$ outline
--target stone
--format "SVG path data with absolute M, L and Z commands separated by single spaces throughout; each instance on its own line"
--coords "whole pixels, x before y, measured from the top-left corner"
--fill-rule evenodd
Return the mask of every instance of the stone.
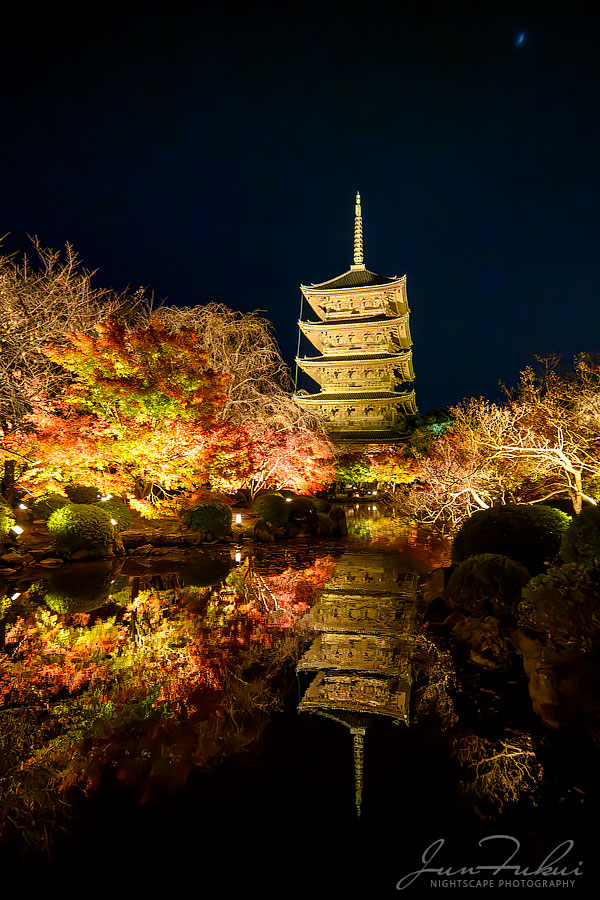
M 329 512 L 329 518 L 334 523 L 335 529 L 335 533 L 340 536 L 345 536 L 348 532 L 345 510 L 340 506 L 333 506 Z
M 456 640 L 467 645 L 471 662 L 487 669 L 494 669 L 505 668 L 510 664 L 513 653 L 513 646 L 507 630 L 503 629 L 499 620 L 493 616 L 477 617 L 464 616 L 453 624 L 452 632 Z
M 1 559 L 3 565 L 12 566 L 20 566 L 25 564 L 26 560 L 25 556 L 21 554 L 14 552 L 8 552 L 0 556 L 0 561 Z
M 83 548 L 72 552 L 69 557 L 71 561 L 80 561 L 88 559 L 97 558 L 97 554 L 90 550 Z
M 260 542 L 273 542 L 274 538 L 269 529 L 267 523 L 263 520 L 259 518 L 254 528 L 254 539 Z
M 54 558 L 49 557 L 38 561 L 37 565 L 47 567 L 57 567 L 63 565 L 64 561 L 65 560 Z

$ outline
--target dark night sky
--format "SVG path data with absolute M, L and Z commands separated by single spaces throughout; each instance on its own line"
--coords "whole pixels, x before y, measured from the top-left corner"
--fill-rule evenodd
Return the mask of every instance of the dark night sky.
M 79 13 L 57 4 L 34 16 L 30 10 L 3 15 L 0 235 L 10 231 L 5 250 L 26 250 L 28 232 L 55 249 L 70 240 L 102 286 L 147 286 L 177 306 L 217 300 L 240 310 L 264 309 L 275 324 L 281 349 L 290 364 L 295 352 L 300 283 L 318 282 L 344 272 L 351 262 L 354 193 L 362 192 L 367 267 L 388 276 L 407 274 L 418 406 L 421 410 L 453 404 L 468 395 L 496 396 L 498 379 L 511 383 L 536 354 L 559 351 L 567 360 L 580 350 L 597 350 L 600 321 L 597 266 L 599 175 L 599 18 L 572 4 L 556 17 L 526 4 L 480 3 L 473 15 L 459 4 L 399 3 L 392 13 L 370 3 L 353 12 L 351 6 L 252 8 L 243 15 L 171 4 L 158 16 L 141 6 L 128 13 L 106 4 L 81 4 Z

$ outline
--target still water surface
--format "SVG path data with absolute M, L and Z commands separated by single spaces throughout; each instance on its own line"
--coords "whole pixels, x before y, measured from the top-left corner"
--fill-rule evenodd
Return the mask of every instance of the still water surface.
M 81 628 L 95 626 L 93 594 L 113 612 L 116 598 L 125 610 L 133 592 L 144 602 L 127 618 L 128 636 L 141 654 L 151 630 L 164 627 L 144 598 L 148 592 L 183 609 L 185 627 L 197 627 L 207 676 L 191 710 L 186 696 L 174 744 L 199 739 L 183 777 L 172 783 L 158 768 L 151 791 L 132 761 L 143 742 L 108 752 L 97 783 L 77 809 L 77 818 L 52 850 L 50 863 L 34 862 L 48 877 L 94 873 L 129 889 L 169 886 L 179 892 L 192 874 L 198 895 L 216 890 L 228 896 L 262 891 L 264 896 L 391 896 L 403 875 L 420 868 L 423 851 L 436 839 L 446 841 L 438 861 L 448 867 L 476 866 L 499 858 L 482 855 L 480 838 L 504 833 L 520 843 L 519 864 L 532 868 L 560 842 L 573 838 L 589 884 L 594 884 L 591 849 L 598 836 L 596 794 L 573 790 L 573 768 L 592 765 L 594 751 L 581 737 L 548 735 L 532 713 L 523 672 L 488 673 L 455 659 L 443 639 L 423 626 L 420 587 L 428 570 L 447 561 L 446 547 L 428 544 L 414 532 L 398 533 L 393 524 L 357 519 L 346 539 L 335 542 L 299 542 L 255 547 L 209 552 L 187 562 L 128 559 L 115 565 L 89 563 L 54 573 L 45 586 L 50 626 L 75 620 Z M 404 892 L 413 896 L 431 890 L 430 876 L 424 876 Z M 186 753 L 178 748 L 166 762 L 180 764 Z M 176 654 L 171 634 L 166 650 Z

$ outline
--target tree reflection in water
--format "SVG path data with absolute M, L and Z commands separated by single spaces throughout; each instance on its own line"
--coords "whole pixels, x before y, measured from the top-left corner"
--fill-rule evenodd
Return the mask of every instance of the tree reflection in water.
M 236 569 L 221 555 L 200 558 L 177 573 L 163 561 L 153 573 L 147 560 L 88 563 L 66 567 L 20 592 L 18 603 L 5 604 L 5 649 L 0 670 L 0 732 L 4 751 L 0 764 L 0 827 L 5 840 L 23 838 L 37 848 L 46 845 L 76 799 L 116 780 L 147 802 L 154 794 L 181 790 L 194 768 L 215 765 L 221 758 L 238 753 L 258 739 L 273 711 L 281 706 L 298 652 L 302 616 L 334 569 L 334 556 L 309 547 L 297 561 L 285 556 L 259 559 L 249 554 Z M 147 574 L 122 575 L 133 568 Z
M 421 587 L 426 571 L 446 560 L 447 549 L 396 534 L 388 522 L 364 543 L 355 535 L 335 544 L 302 542 L 256 547 L 234 567 L 230 552 L 207 554 L 196 560 L 132 560 L 74 566 L 53 573 L 47 582 L 21 586 L 20 597 L 4 605 L 6 648 L 0 667 L 0 824 L 6 841 L 26 839 L 34 847 L 45 846 L 60 825 L 76 831 L 68 816 L 96 797 L 120 790 L 153 806 L 169 795 L 195 797 L 199 774 L 208 772 L 221 791 L 230 762 L 251 758 L 261 773 L 253 817 L 259 816 L 264 829 L 272 818 L 272 842 L 281 816 L 287 823 L 323 821 L 323 834 L 345 817 L 362 841 L 374 840 L 377 855 L 397 848 L 399 829 L 414 831 L 415 854 L 458 821 L 480 823 L 497 831 L 509 810 L 548 809 L 558 795 L 569 803 L 580 771 L 559 771 L 543 725 L 532 710 L 521 658 L 501 672 L 487 671 L 457 656 L 447 635 L 423 625 Z M 236 807 L 225 808 L 223 822 L 245 813 Z M 274 787 L 263 801 L 271 769 Z M 361 817 L 352 814 L 352 798 Z

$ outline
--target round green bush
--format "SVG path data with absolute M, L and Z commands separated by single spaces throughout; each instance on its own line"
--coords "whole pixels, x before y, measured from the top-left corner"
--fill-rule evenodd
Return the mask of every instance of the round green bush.
M 314 499 L 314 506 L 317 512 L 321 514 L 329 514 L 331 509 L 332 505 L 329 501 L 322 499 Z
M 524 565 L 532 575 L 542 571 L 545 563 L 554 561 L 558 555 L 562 537 L 571 520 L 568 515 L 551 507 L 536 505 L 520 505 L 512 504 L 476 512 L 465 521 L 455 536 L 452 548 L 452 562 L 459 562 L 481 553 L 494 553 L 508 557 Z
M 583 509 L 580 515 L 575 517 L 564 533 L 560 549 L 560 556 L 563 562 L 579 562 L 583 564 L 593 566 L 600 565 L 600 506 L 590 506 Z
M 211 532 L 217 540 L 224 537 L 231 531 L 232 515 L 231 507 L 223 503 L 214 502 L 200 503 L 180 511 L 180 516 L 184 523 L 193 529 L 202 532 Z
M 0 540 L 6 537 L 13 526 L 15 522 L 15 518 L 11 508 L 8 505 L 4 499 L 0 495 Z
M 65 492 L 72 503 L 79 504 L 92 504 L 99 500 L 101 495 L 99 491 L 96 487 L 72 483 L 65 486 Z
M 110 521 L 110 516 L 107 512 L 96 505 L 70 503 L 55 511 L 48 520 L 48 529 L 55 539 L 57 550 L 72 551 L 83 549 L 89 550 L 104 555 L 109 548 L 115 537 L 115 530 Z
M 530 579 L 529 572 L 520 564 L 504 556 L 497 554 L 478 554 L 458 564 L 452 573 L 444 593 L 444 598 L 449 606 L 457 607 L 473 616 L 491 615 L 501 617 L 514 614 L 521 599 L 522 588 Z
M 125 530 L 130 527 L 132 520 L 132 511 L 123 502 L 115 498 L 107 501 L 99 501 L 97 505 L 101 509 L 108 513 L 110 518 L 116 521 L 115 528 L 120 532 Z
M 288 523 L 292 513 L 292 506 L 295 500 L 291 497 L 285 498 L 281 493 L 265 493 L 257 496 L 253 504 L 252 510 L 259 518 L 274 525 L 284 525 Z
M 600 567 L 586 567 L 578 563 L 567 563 L 559 567 L 550 567 L 548 571 L 533 578 L 523 589 L 523 598 L 518 608 L 518 624 L 522 628 L 549 635 L 556 643 L 568 645 L 575 649 L 588 651 L 600 649 Z
M 58 509 L 68 504 L 69 502 L 68 498 L 60 494 L 51 492 L 36 498 L 32 505 L 32 509 L 36 517 L 46 520 Z

